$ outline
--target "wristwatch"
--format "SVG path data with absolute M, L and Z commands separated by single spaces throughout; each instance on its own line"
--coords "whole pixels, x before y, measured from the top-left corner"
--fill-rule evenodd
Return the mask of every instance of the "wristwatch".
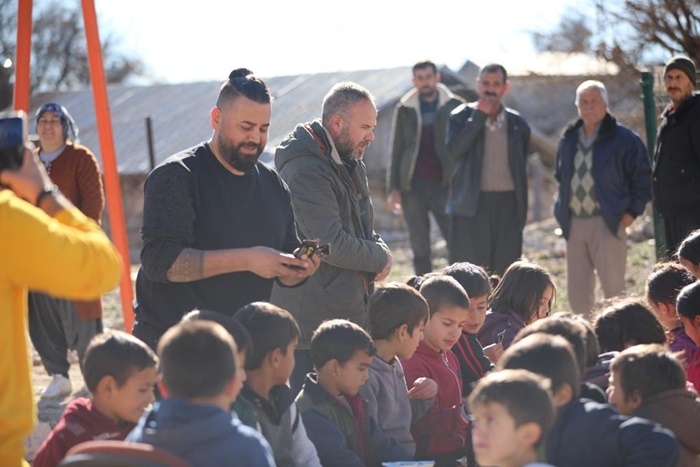
M 57 185 L 53 184 L 52 185 L 44 187 L 42 191 L 38 195 L 34 206 L 40 207 L 41 202 L 46 196 L 50 196 L 55 197 L 58 195 L 59 191 Z

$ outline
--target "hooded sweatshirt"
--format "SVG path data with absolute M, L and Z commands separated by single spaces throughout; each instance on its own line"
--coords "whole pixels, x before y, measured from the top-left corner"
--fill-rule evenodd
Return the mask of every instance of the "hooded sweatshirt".
M 477 337 L 480 344 L 485 347 L 489 345 L 497 343 L 499 333 L 505 331 L 504 337 L 502 341 L 502 345 L 504 349 L 510 346 L 515 336 L 521 329 L 525 327 L 525 323 L 512 311 L 505 309 L 500 310 L 492 309 L 487 312 L 484 324 L 477 334 Z
M 42 444 L 36 454 L 32 464 L 35 467 L 55 467 L 63 459 L 70 448 L 85 441 L 98 440 L 124 440 L 135 425 L 128 422 L 116 422 L 96 410 L 93 405 L 91 400 L 86 398 L 78 398 L 69 402 L 58 423 Z
M 251 466 L 275 466 L 269 444 L 258 432 L 242 424 L 234 414 L 214 406 L 197 404 L 180 398 L 171 397 L 162 400 L 147 414 L 142 418 L 126 440 L 146 443 L 169 452 L 183 459 L 191 465 L 200 467 Z

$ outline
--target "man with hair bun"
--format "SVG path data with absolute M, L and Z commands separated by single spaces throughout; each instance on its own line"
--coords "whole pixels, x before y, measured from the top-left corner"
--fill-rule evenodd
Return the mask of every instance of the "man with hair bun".
M 137 279 L 134 334 L 154 349 L 162 334 L 194 308 L 206 309 L 230 315 L 247 303 L 269 300 L 273 279 L 283 287 L 296 286 L 316 271 L 319 263 L 317 257 L 297 259 L 291 254 L 299 245 L 288 188 L 275 171 L 258 160 L 266 145 L 271 117 L 271 97 L 265 83 L 247 68 L 233 70 L 222 85 L 215 105 L 210 112 L 210 122 L 213 132 L 210 140 L 171 156 L 149 174 L 144 187 L 143 245 L 140 268 Z

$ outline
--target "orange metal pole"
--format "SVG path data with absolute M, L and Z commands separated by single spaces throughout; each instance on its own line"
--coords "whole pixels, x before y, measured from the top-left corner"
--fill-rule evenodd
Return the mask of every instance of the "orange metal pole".
M 112 239 L 122 256 L 124 268 L 120 285 L 121 299 L 125 331 L 131 332 L 134 320 L 133 305 L 133 292 L 131 278 L 131 266 L 119 178 L 116 161 L 107 89 L 97 22 L 96 12 L 93 0 L 81 0 L 82 6 L 88 50 L 89 66 L 95 106 L 102 158 L 104 168 L 106 191 Z
M 18 5 L 18 18 L 17 41 L 15 60 L 15 78 L 13 98 L 13 106 L 15 110 L 29 111 L 30 91 L 30 70 L 31 48 L 32 24 L 32 14 L 33 0 L 19 0 Z

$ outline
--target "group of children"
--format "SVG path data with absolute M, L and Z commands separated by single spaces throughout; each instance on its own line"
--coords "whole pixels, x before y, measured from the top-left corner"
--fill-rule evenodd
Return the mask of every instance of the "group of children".
M 117 330 L 95 336 L 86 352 L 82 370 L 91 398 L 73 400 L 34 458 L 34 467 L 56 466 L 72 446 L 91 439 L 122 439 L 149 444 L 174 454 L 194 466 L 248 465 L 253 466 L 379 466 L 387 462 L 426 460 L 437 466 L 475 465 L 500 467 L 547 466 L 688 466 L 700 464 L 700 402 L 691 386 L 700 386 L 700 281 L 700 231 L 681 246 L 679 263 L 657 264 L 647 282 L 647 304 L 638 300 L 619 301 L 602 311 L 593 321 L 563 313 L 550 316 L 557 295 L 553 280 L 543 268 L 523 260 L 513 263 L 496 283 L 482 268 L 469 263 L 456 263 L 439 272 L 378 288 L 370 298 L 366 329 L 343 318 L 324 322 L 313 334 L 310 347 L 315 372 L 308 374 L 298 395 L 288 386 L 300 330 L 291 313 L 267 302 L 249 303 L 231 317 L 205 310 L 191 312 L 161 338 L 156 354 L 138 339 Z M 161 400 L 154 401 L 156 383 Z

